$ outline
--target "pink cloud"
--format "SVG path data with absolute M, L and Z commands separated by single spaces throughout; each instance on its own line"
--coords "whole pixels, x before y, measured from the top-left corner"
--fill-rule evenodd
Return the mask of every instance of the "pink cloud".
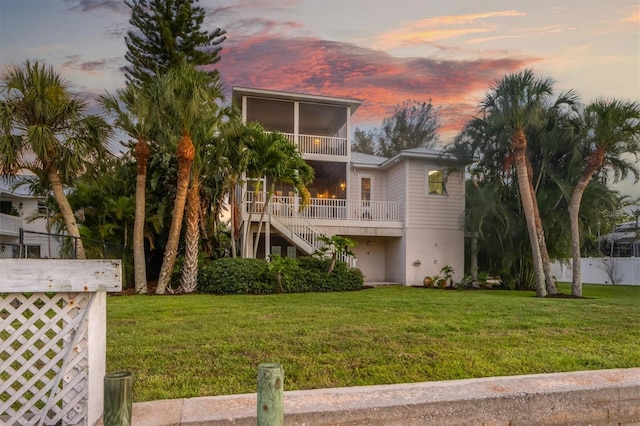
M 473 115 L 481 95 L 495 79 L 506 73 L 521 69 L 534 62 L 537 58 L 511 58 L 464 60 L 441 60 L 426 58 L 398 58 L 386 53 L 345 43 L 305 38 L 282 38 L 265 36 L 260 38 L 240 40 L 223 48 L 221 61 L 217 65 L 226 87 L 241 86 L 363 99 L 363 104 L 354 116 L 355 122 L 378 126 L 384 117 L 392 113 L 395 105 L 409 99 L 424 101 L 432 100 L 434 106 L 441 107 L 442 131 L 460 130 L 465 122 Z
M 513 10 L 473 14 L 442 16 L 409 22 L 402 26 L 386 33 L 376 38 L 377 44 L 380 48 L 388 49 L 415 44 L 422 44 L 464 36 L 470 34 L 485 33 L 493 30 L 493 26 L 487 24 L 486 21 L 493 18 L 516 17 L 526 16 L 526 13 L 520 12 Z

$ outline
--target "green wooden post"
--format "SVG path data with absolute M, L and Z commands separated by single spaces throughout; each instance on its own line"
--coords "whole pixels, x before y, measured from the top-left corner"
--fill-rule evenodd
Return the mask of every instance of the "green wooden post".
M 281 364 L 277 363 L 263 363 L 258 366 L 257 416 L 257 426 L 282 426 L 284 422 L 283 397 L 284 391 L 284 372 Z
M 104 401 L 103 426 L 131 426 L 133 395 L 132 391 L 133 385 L 133 374 L 127 371 L 123 371 L 107 374 L 104 379 Z

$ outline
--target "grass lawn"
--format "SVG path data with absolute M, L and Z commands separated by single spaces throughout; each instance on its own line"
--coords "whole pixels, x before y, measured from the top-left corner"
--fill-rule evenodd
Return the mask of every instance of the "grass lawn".
M 257 364 L 272 361 L 284 364 L 286 390 L 381 384 L 640 366 L 640 287 L 586 285 L 584 291 L 585 299 L 537 299 L 532 292 L 492 290 L 456 291 L 401 287 L 380 288 L 346 293 L 317 293 L 261 296 L 114 296 L 108 298 L 107 371 L 128 370 L 135 374 L 134 395 L 135 401 L 256 392 Z M 561 285 L 561 292 L 570 293 L 568 285 Z

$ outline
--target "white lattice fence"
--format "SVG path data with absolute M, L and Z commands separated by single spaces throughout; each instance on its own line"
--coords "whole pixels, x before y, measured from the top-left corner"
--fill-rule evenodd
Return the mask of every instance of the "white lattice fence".
M 0 424 L 15 425 L 92 425 L 101 413 L 102 397 L 102 379 L 104 375 L 106 307 L 105 291 L 120 291 L 120 261 L 66 261 L 17 259 L 0 261 L 0 318 L 2 322 L 0 333 Z

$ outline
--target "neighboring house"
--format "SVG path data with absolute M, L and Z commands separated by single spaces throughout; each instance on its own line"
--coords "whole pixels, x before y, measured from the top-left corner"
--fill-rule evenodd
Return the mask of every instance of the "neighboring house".
M 613 232 L 600 236 L 600 243 L 602 252 L 605 256 L 614 257 L 640 257 L 640 220 L 622 223 L 617 225 Z
M 421 285 L 425 276 L 438 274 L 444 265 L 454 267 L 456 280 L 462 279 L 464 264 L 464 184 L 463 167 L 456 158 L 443 152 L 421 148 L 406 150 L 391 159 L 351 152 L 351 117 L 361 104 L 359 100 L 239 87 L 233 87 L 233 100 L 240 107 L 245 122 L 259 122 L 269 131 L 280 131 L 296 145 L 303 157 L 315 170 L 315 181 L 308 186 L 312 198 L 310 205 L 299 211 L 299 199 L 290 186 L 278 185 L 263 227 L 257 257 L 265 257 L 271 254 L 293 257 L 312 253 L 319 245 L 316 237 L 321 234 L 347 236 L 358 244 L 353 250 L 357 259 L 357 266 L 365 274 L 365 282 L 394 282 L 406 285 Z M 242 226 L 249 229 L 252 236 L 257 232 L 259 213 L 253 214 L 250 223 L 248 213 L 253 197 L 250 183 L 243 189 Z M 252 239 L 241 249 L 246 257 L 253 254 Z M 263 192 L 253 208 L 261 212 L 265 197 Z
M 27 185 L 15 185 L 22 179 L 19 177 L 9 180 L 3 176 L 0 180 L 0 258 L 15 258 L 22 257 L 45 258 L 57 258 L 60 251 L 60 244 L 58 237 L 46 235 L 47 231 L 47 223 L 45 218 L 29 219 L 40 214 L 46 216 L 47 208 L 43 198 L 32 195 L 29 191 Z M 21 230 L 25 231 L 21 237 Z

